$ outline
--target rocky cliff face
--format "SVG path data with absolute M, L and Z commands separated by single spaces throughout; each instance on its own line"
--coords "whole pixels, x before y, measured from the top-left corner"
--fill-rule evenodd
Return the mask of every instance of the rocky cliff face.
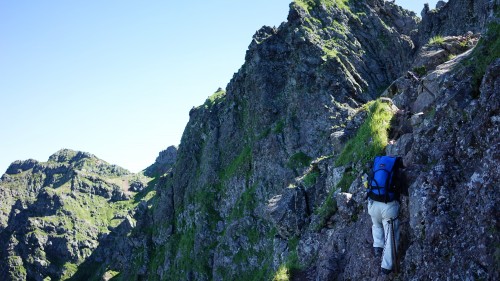
M 264 27 L 255 34 L 247 52 L 245 63 L 224 90 L 220 88 L 202 105 L 192 110 L 178 150 L 167 149 L 146 172 L 155 177 L 155 198 L 133 207 L 133 213 L 95 246 L 73 272 L 73 280 L 96 280 L 113 278 L 125 280 L 376 280 L 380 267 L 371 250 L 371 222 L 366 210 L 362 180 L 366 177 L 366 164 L 376 154 L 386 153 L 403 157 L 409 192 L 402 200 L 401 218 L 400 273 L 388 276 L 397 280 L 495 280 L 499 278 L 498 197 L 499 85 L 498 1 L 473 1 L 451 0 L 435 11 L 428 11 L 421 21 L 392 3 L 378 0 L 352 1 L 295 0 L 290 6 L 289 20 L 277 28 Z M 9 261 L 10 276 L 15 280 L 18 265 L 33 264 L 32 259 L 24 259 L 30 250 L 17 250 L 25 236 L 15 236 L 1 252 Z M 5 176 L 30 174 L 36 162 L 26 161 L 13 164 Z M 30 271 L 21 276 L 36 278 L 55 275 Z M 10 220 L 0 235 L 13 235 Z M 26 193 L 39 194 L 40 187 L 28 185 Z M 96 186 L 84 188 L 91 195 Z M 66 204 L 64 199 L 51 205 Z M 176 155 L 174 162 L 167 155 Z
M 338 138 L 354 133 L 355 125 L 344 129 L 342 125 L 357 114 L 356 109 L 375 96 L 408 68 L 413 45 L 409 37 L 401 32 L 416 28 L 416 21 L 406 12 L 393 5 L 381 2 L 359 3 L 344 7 L 333 2 L 296 1 L 291 6 L 288 22 L 277 28 L 264 27 L 255 34 L 246 56 L 246 62 L 228 85 L 225 91 L 218 91 L 201 106 L 192 110 L 178 152 L 178 159 L 172 175 L 167 179 L 160 192 L 162 204 L 153 214 L 153 222 L 159 231 L 152 235 L 154 254 L 162 263 L 152 263 L 146 274 L 149 279 L 186 280 L 203 280 L 266 279 L 290 256 L 278 249 L 288 247 L 290 237 L 276 238 L 277 228 L 267 217 L 266 208 L 268 199 L 281 193 L 307 170 L 312 160 L 332 156 L 332 142 L 343 143 Z M 327 191 L 324 185 L 322 190 L 318 189 L 318 202 Z M 390 28 L 397 17 L 400 28 Z

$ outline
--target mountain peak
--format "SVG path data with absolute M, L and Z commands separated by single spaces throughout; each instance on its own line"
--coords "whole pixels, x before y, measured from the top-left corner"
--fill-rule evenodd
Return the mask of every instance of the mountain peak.
M 48 160 L 49 162 L 66 163 L 74 162 L 85 158 L 98 158 L 94 155 L 86 152 L 77 151 L 69 149 L 61 149 L 55 153 L 50 156 Z

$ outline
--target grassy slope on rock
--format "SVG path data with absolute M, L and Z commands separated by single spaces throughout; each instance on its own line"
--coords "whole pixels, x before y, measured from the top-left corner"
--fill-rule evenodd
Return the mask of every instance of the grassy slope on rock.
M 356 135 L 353 139 L 349 140 L 340 154 L 335 163 L 337 166 L 341 166 L 360 161 L 363 166 L 370 161 L 373 157 L 382 153 L 388 142 L 388 131 L 390 127 L 390 122 L 394 113 L 391 109 L 390 105 L 379 100 L 378 100 L 367 103 L 362 109 L 368 111 L 368 116 L 365 121 L 358 130 Z

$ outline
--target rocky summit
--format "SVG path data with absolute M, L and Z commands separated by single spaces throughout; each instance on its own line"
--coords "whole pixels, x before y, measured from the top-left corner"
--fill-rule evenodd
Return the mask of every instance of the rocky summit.
M 390 1 L 376 0 L 296 0 L 291 3 L 287 20 L 278 27 L 262 27 L 252 38 L 243 65 L 224 89 L 219 89 L 201 105 L 192 109 L 180 145 L 161 152 L 155 162 L 141 173 L 133 174 L 87 153 L 62 149 L 43 163 L 32 160 L 14 162 L 0 180 L 0 280 L 424 280 L 500 280 L 499 194 L 500 92 L 500 0 L 458 0 L 440 1 L 435 9 L 424 8 L 420 18 Z M 379 262 L 372 249 L 371 220 L 367 212 L 365 184 L 371 158 L 381 154 L 402 156 L 407 190 L 401 198 L 400 222 L 401 238 L 398 247 L 398 272 L 382 275 Z

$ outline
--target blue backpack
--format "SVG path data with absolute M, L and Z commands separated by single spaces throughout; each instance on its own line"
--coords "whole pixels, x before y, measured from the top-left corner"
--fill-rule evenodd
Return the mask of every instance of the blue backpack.
M 384 156 L 376 156 L 374 160 L 370 175 L 368 178 L 367 197 L 375 201 L 387 203 L 395 200 L 399 200 L 399 195 L 396 188 L 395 181 L 396 174 L 398 173 L 398 169 L 400 166 L 400 159 L 402 159 L 398 157 Z

